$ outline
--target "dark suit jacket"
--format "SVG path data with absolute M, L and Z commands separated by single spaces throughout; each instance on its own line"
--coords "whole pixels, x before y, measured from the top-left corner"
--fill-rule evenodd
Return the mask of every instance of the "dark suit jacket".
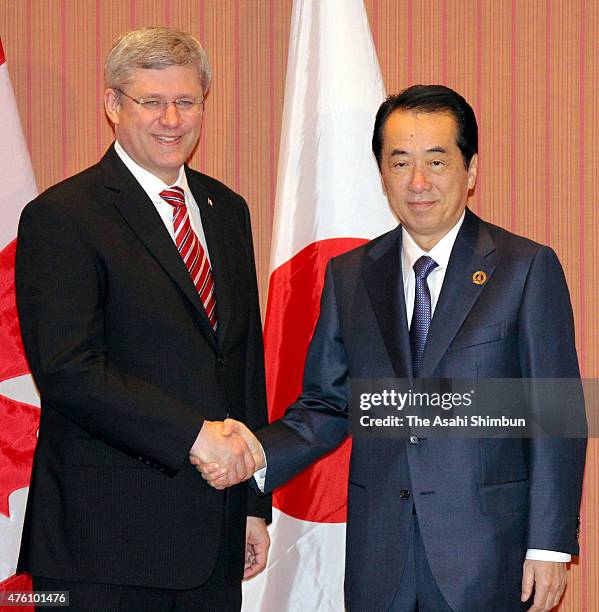
M 387 610 L 398 587 L 406 554 L 413 503 L 415 507 L 431 570 L 447 602 L 456 611 L 518 610 L 522 567 L 526 549 L 531 548 L 577 553 L 577 523 L 586 441 L 574 439 L 425 439 L 413 445 L 401 439 L 354 439 L 350 466 L 345 587 L 347 609 L 372 612 Z M 424 378 L 579 378 L 570 301 L 563 273 L 554 251 L 484 222 L 468 210 L 454 246 L 425 347 L 420 374 Z M 410 378 L 412 373 L 401 264 L 401 227 L 353 251 L 332 260 L 328 268 L 319 319 L 307 357 L 302 395 L 281 420 L 258 433 L 268 460 L 266 491 L 278 486 L 346 438 L 350 378 Z M 473 284 L 472 274 L 482 269 L 489 279 L 482 285 Z M 403 500 L 398 494 L 401 489 L 411 490 L 412 496 Z
M 222 493 L 209 487 L 188 460 L 188 453 L 204 421 L 233 416 L 254 428 L 267 422 L 264 386 L 262 339 L 249 213 L 244 200 L 218 181 L 186 168 L 189 186 L 199 206 L 215 279 L 219 328 L 215 338 L 188 272 L 154 205 L 111 147 L 100 163 L 48 190 L 24 209 L 19 228 L 16 268 L 17 302 L 26 354 L 42 400 L 41 418 L 18 568 L 45 577 L 179 589 L 199 586 L 209 578 L 221 549 L 230 581 L 239 581 L 242 577 L 246 515 L 270 517 L 270 499 L 261 500 L 244 484 Z

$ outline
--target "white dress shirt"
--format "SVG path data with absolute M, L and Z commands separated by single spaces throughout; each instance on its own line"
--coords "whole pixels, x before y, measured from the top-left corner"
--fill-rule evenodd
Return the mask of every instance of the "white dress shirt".
M 437 263 L 437 267 L 428 274 L 427 279 L 431 298 L 431 315 L 434 313 L 441 290 L 450 256 L 458 233 L 464 219 L 465 213 L 463 213 L 456 225 L 428 252 L 420 248 L 402 225 L 402 245 L 401 260 L 404 285 L 404 293 L 408 326 L 411 326 L 415 295 L 415 274 L 413 270 L 414 263 L 422 256 L 426 255 L 430 257 Z
M 205 236 L 203 229 L 199 208 L 189 188 L 183 165 L 181 166 L 177 179 L 172 185 L 165 184 L 162 180 L 139 165 L 129 156 L 117 140 L 115 144 L 115 150 L 117 154 L 147 194 L 154 205 L 171 237 L 176 244 L 173 221 L 173 207 L 164 200 L 160 195 L 163 190 L 173 186 L 179 186 L 184 190 L 186 203 L 191 225 L 207 255 L 209 262 L 210 259 Z

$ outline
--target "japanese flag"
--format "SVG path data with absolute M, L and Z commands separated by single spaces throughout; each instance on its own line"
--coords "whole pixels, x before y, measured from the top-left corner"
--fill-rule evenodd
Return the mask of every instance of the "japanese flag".
M 363 0 L 295 0 L 293 5 L 278 172 L 271 264 L 265 331 L 266 370 L 270 420 L 279 418 L 300 393 L 305 356 L 317 319 L 327 260 L 397 226 L 384 196 L 376 163 L 370 149 L 374 118 L 385 92 Z M 350 440 L 275 492 L 271 550 L 266 572 L 244 585 L 244 610 L 267 612 L 343 611 L 343 586 L 348 463 L 351 444 Z

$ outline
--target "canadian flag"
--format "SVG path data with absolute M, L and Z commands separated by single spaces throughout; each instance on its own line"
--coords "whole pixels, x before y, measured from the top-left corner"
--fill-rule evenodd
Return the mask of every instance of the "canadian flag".
M 370 145 L 376 111 L 386 95 L 363 0 L 294 0 L 292 16 L 278 172 L 272 252 L 265 330 L 266 373 L 270 420 L 279 418 L 300 393 L 305 356 L 317 319 L 327 260 L 397 226 L 388 207 Z M 244 585 L 244 610 L 265 612 L 296 611 L 337 612 L 344 609 L 343 586 L 348 463 L 351 446 L 350 440 L 275 492 L 271 552 L 266 572 Z
M 18 553 L 39 416 L 39 400 L 29 372 L 21 341 L 15 301 L 14 266 L 17 226 L 21 210 L 38 193 L 29 154 L 23 134 L 2 46 L 0 40 L 0 123 L 3 133 L 0 143 L 0 591 L 30 589 L 31 585 L 28 576 L 14 576 Z M 11 610 L 28 610 L 33 608 L 11 607 Z

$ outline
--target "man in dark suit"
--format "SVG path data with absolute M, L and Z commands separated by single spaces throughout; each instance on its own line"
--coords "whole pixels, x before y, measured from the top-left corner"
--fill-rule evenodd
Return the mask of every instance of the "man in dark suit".
M 190 456 L 224 462 L 232 482 L 250 477 L 255 465 L 246 443 L 238 435 L 224 437 L 215 421 L 231 416 L 255 428 L 266 424 L 262 338 L 249 212 L 245 200 L 219 182 L 184 165 L 198 143 L 211 72 L 204 50 L 194 37 L 169 28 L 145 28 L 122 35 L 107 56 L 105 106 L 117 139 L 98 164 L 46 191 L 24 209 L 20 223 L 16 268 L 17 299 L 24 345 L 42 400 L 40 425 L 18 568 L 31 572 L 35 590 L 69 590 L 71 610 L 91 611 L 240 610 L 242 581 L 264 568 L 269 542 L 266 524 L 270 516 L 270 499 L 260 497 L 245 484 L 220 492 L 209 487 L 189 461 Z
M 564 274 L 553 250 L 484 222 L 466 208 L 477 177 L 477 123 L 471 107 L 459 94 L 443 86 L 415 86 L 385 100 L 376 117 L 372 144 L 389 202 L 402 225 L 352 252 L 333 259 L 328 267 L 318 323 L 307 356 L 302 394 L 282 418 L 256 434 L 266 454 L 266 477 L 261 489 L 269 491 L 287 481 L 317 458 L 335 447 L 347 436 L 351 379 L 575 379 L 574 389 L 580 388 L 572 312 Z M 578 516 L 585 451 L 584 438 L 448 438 L 410 436 L 406 439 L 354 437 L 349 476 L 345 592 L 348 611 L 507 612 L 529 607 L 536 612 L 552 609 L 562 596 L 570 554 L 577 554 Z M 207 480 L 217 487 L 226 486 L 228 476 L 214 465 L 198 465 Z M 250 434 L 229 420 L 226 430 L 243 432 L 255 452 L 259 468 L 265 465 Z M 530 412 L 542 412 L 544 403 L 531 394 Z

